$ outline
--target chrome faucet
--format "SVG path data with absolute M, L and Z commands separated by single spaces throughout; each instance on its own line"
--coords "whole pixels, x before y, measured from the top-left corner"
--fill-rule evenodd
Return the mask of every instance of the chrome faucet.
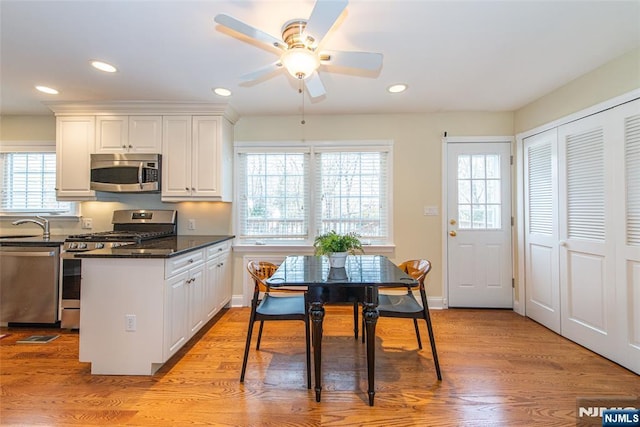
M 49 221 L 45 218 L 40 216 L 36 216 L 40 221 L 33 219 L 21 219 L 13 222 L 12 225 L 18 225 L 28 223 L 33 223 L 39 225 L 43 230 L 43 239 L 50 239 L 50 230 Z

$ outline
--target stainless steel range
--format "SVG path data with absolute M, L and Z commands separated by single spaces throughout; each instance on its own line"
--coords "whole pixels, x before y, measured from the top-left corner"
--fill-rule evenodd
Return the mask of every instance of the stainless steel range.
M 75 253 L 99 249 L 107 249 L 163 237 L 173 236 L 177 234 L 177 210 L 118 210 L 113 212 L 112 222 L 114 230 L 67 236 L 63 245 L 62 262 L 63 275 L 62 282 L 62 301 L 61 328 L 79 329 L 80 307 L 81 259 L 73 257 Z

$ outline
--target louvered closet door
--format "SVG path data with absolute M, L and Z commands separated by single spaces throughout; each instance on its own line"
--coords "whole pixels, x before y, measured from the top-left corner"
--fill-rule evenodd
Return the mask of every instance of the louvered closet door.
M 560 279 L 561 297 L 561 330 L 563 335 L 607 357 L 613 358 L 615 354 L 616 315 L 615 296 L 615 251 L 612 219 L 615 209 L 615 199 L 612 173 L 615 169 L 614 156 L 615 147 L 610 139 L 611 128 L 607 112 L 576 121 L 558 128 L 559 196 Z
M 621 201 L 615 219 L 617 240 L 616 266 L 616 312 L 618 316 L 619 334 L 619 354 L 615 360 L 640 374 L 640 99 L 613 109 L 616 130 L 615 141 L 624 141 L 624 149 L 620 150 L 621 158 L 616 161 L 616 182 L 625 184 L 616 186 L 616 191 Z
M 550 130 L 525 139 L 524 146 L 525 230 L 525 276 L 526 312 L 527 316 L 560 334 L 560 299 L 558 237 L 558 216 L 557 151 L 557 129 Z

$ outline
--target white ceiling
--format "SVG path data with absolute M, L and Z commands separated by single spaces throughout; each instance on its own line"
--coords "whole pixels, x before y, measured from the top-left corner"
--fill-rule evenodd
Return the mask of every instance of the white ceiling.
M 384 54 L 383 67 L 375 78 L 319 71 L 328 94 L 315 100 L 305 99 L 306 114 L 435 112 L 439 111 L 512 111 L 617 57 L 640 46 L 640 1 L 479 1 L 351 0 L 344 14 L 325 39 L 323 47 L 334 50 L 374 51 Z M 314 5 L 314 0 L 104 1 L 43 1 L 1 0 L 0 5 L 0 99 L 1 114 L 51 114 L 42 101 L 108 101 L 123 100 L 229 102 L 240 115 L 299 114 L 302 102 L 296 81 L 281 70 L 255 84 L 242 83 L 238 77 L 278 59 L 273 51 L 232 36 L 214 23 L 213 16 L 223 12 L 279 38 L 282 24 L 293 18 L 308 18 Z M 89 67 L 89 59 L 100 59 L 118 66 L 118 73 L 103 74 Z M 410 87 L 406 93 L 391 95 L 384 89 L 401 81 Z M 56 96 L 42 94 L 33 88 L 36 84 L 52 86 L 61 92 Z M 213 87 L 223 86 L 234 92 L 231 98 L 221 98 L 211 92 Z

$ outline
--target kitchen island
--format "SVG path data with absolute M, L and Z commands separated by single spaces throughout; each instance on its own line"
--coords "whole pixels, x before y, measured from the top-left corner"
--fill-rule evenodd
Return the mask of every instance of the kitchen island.
M 79 359 L 83 362 L 91 362 L 91 374 L 152 375 L 185 344 L 231 300 L 232 293 L 230 249 L 233 236 L 172 236 L 114 248 L 97 250 L 76 254 L 82 261 L 82 274 Z

